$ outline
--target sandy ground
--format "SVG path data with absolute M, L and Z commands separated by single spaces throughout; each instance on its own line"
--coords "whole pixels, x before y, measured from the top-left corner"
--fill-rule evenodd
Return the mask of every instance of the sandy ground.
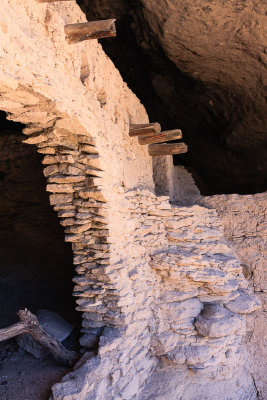
M 43 360 L 37 359 L 18 347 L 14 339 L 4 343 L 0 343 L 0 400 L 47 400 L 49 396 L 51 386 L 62 378 L 68 371 L 68 369 L 57 364 L 53 358 L 47 358 Z

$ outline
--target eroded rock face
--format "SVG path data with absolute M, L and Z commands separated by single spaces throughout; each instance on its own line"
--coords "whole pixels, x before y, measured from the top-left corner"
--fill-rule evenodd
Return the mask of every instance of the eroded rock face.
M 250 196 L 229 195 L 207 197 L 202 199 L 205 205 L 216 208 L 222 221 L 226 237 L 234 246 L 236 252 L 242 262 L 243 272 L 257 296 L 261 300 L 262 308 L 251 315 L 247 315 L 243 307 L 249 310 L 250 302 L 250 296 L 244 295 L 226 303 L 226 307 L 233 311 L 238 307 L 240 311 L 246 318 L 247 328 L 246 343 L 250 358 L 247 364 L 248 368 L 253 375 L 260 397 L 264 398 L 267 389 L 266 384 L 266 356 L 267 358 L 266 333 L 267 320 L 266 311 L 266 284 L 267 280 L 266 267 L 266 240 L 267 236 L 266 231 L 266 193 Z
M 263 144 L 266 138 L 265 117 L 267 112 L 266 101 L 266 53 L 264 49 L 264 39 L 266 32 L 264 0 L 256 1 L 185 1 L 142 0 L 131 2 L 121 0 L 105 1 L 96 1 L 79 0 L 89 19 L 117 17 L 118 35 L 117 41 L 105 41 L 104 48 L 119 68 L 124 78 L 145 104 L 151 120 L 159 120 L 164 128 L 178 127 L 183 129 L 185 140 L 189 145 L 189 155 L 177 157 L 176 161 L 194 169 L 202 194 L 219 193 L 253 193 L 266 190 L 264 179 L 266 172 L 266 165 Z

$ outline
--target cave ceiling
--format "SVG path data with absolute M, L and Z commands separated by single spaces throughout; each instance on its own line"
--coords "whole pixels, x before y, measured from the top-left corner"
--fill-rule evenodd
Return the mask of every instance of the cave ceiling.
M 182 128 L 184 140 L 189 146 L 189 153 L 175 157 L 174 163 L 185 165 L 193 175 L 202 193 L 206 195 L 221 193 L 238 193 L 243 194 L 260 192 L 267 189 L 266 138 L 267 90 L 267 78 L 266 67 L 267 63 L 266 42 L 267 37 L 266 6 L 265 0 L 258 1 L 248 0 L 211 0 L 207 1 L 161 0 L 80 0 L 79 3 L 89 20 L 111 18 L 117 18 L 117 38 L 101 40 L 103 48 L 117 66 L 128 85 L 137 95 L 146 107 L 150 120 L 160 122 L 163 129 Z

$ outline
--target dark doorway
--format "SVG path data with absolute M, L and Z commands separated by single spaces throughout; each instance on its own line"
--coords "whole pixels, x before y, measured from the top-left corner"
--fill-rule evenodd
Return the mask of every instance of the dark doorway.
M 0 327 L 5 327 L 17 321 L 17 311 L 22 308 L 29 308 L 33 313 L 40 309 L 48 309 L 58 313 L 69 322 L 78 323 L 80 315 L 75 310 L 75 303 L 72 294 L 73 286 L 72 279 L 74 275 L 73 258 L 71 246 L 64 241 L 64 232 L 55 213 L 49 204 L 49 197 L 46 191 L 46 182 L 42 172 L 41 156 L 36 150 L 35 146 L 25 144 L 21 141 L 25 138 L 22 133 L 23 125 L 6 120 L 5 113 L 1 112 L 0 117 L 0 252 Z

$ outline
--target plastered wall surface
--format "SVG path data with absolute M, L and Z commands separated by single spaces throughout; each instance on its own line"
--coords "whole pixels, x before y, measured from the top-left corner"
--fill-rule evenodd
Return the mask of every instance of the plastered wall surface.
M 246 353 L 242 339 L 246 332 L 245 315 L 261 307 L 243 275 L 242 266 L 223 236 L 221 223 L 216 211 L 199 205 L 185 206 L 171 206 L 168 196 L 155 196 L 151 161 L 146 149 L 128 136 L 128 122 L 141 123 L 149 121 L 144 108 L 123 82 L 118 72 L 95 40 L 74 45 L 66 44 L 64 33 L 64 24 L 85 21 L 85 17 L 75 3 L 40 4 L 33 0 L 28 2 L 4 0 L 0 12 L 1 39 L 0 109 L 6 111 L 10 119 L 26 124 L 24 131 L 25 143 L 36 146 L 37 151 L 43 155 L 44 174 L 47 179 L 47 190 L 50 194 L 50 203 L 57 212 L 61 223 L 65 229 L 65 240 L 72 243 L 74 271 L 74 295 L 77 299 L 77 309 L 83 316 L 81 343 L 85 352 L 73 371 L 52 388 L 52 400 L 62 400 L 173 398 L 193 399 L 199 389 L 200 399 L 212 399 L 216 389 L 220 399 L 226 399 L 230 392 L 233 399 L 255 399 L 257 394 L 252 377 L 246 372 Z M 183 381 L 177 386 L 174 376 L 177 371 L 183 371 Z M 170 382 L 166 386 L 157 378 L 157 387 L 152 380 L 160 372 L 161 379 Z M 90 351 L 98 343 L 97 355 Z
M 195 183 L 193 178 L 186 168 L 178 165 L 174 167 L 173 161 L 173 157 L 169 155 L 154 157 L 153 160 L 153 178 L 155 185 L 155 191 L 157 195 L 168 195 L 172 203 L 179 205 L 190 205 L 194 204 L 196 198 L 200 196 L 200 192 Z

